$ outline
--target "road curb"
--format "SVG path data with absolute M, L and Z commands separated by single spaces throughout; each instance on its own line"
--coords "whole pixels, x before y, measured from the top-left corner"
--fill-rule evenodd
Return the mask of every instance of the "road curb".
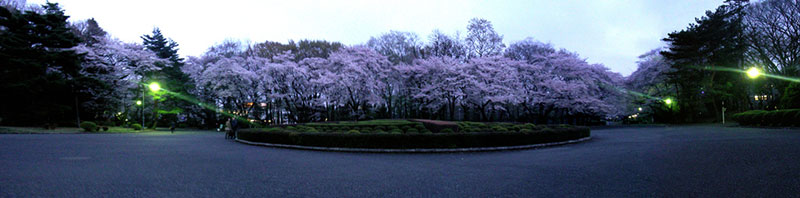
M 559 142 L 525 145 L 512 146 L 492 147 L 464 148 L 450 148 L 406 149 L 382 149 L 360 148 L 327 147 L 306 146 L 296 145 L 277 144 L 256 142 L 247 141 L 247 140 L 236 139 L 237 142 L 251 145 L 271 147 L 297 149 L 307 150 L 324 151 L 347 152 L 381 153 L 437 153 L 460 152 L 472 152 L 495 151 L 529 149 L 541 148 L 562 145 L 577 143 L 587 141 L 591 139 L 591 136 L 578 139 Z

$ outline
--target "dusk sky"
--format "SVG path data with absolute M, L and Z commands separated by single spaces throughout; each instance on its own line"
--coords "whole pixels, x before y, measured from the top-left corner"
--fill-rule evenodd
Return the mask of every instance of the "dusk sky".
M 179 43 L 181 56 L 199 56 L 209 47 L 226 39 L 234 39 L 252 42 L 275 41 L 285 43 L 290 39 L 321 39 L 341 42 L 347 45 L 363 44 L 371 37 L 393 30 L 415 32 L 424 42 L 435 28 L 449 34 L 459 31 L 464 37 L 469 19 L 476 17 L 484 18 L 492 22 L 496 31 L 504 37 L 505 45 L 530 37 L 540 41 L 552 43 L 555 47 L 577 52 L 591 63 L 602 63 L 614 71 L 627 76 L 636 69 L 637 56 L 665 44 L 661 40 L 667 33 L 685 28 L 698 17 L 722 4 L 722 0 L 628 1 L 620 0 L 592 1 L 414 1 L 319 1 L 305 0 L 283 1 L 253 1 L 237 0 L 215 1 L 178 1 L 150 0 L 128 1 L 88 0 L 49 0 L 61 4 L 73 21 L 94 18 L 111 35 L 127 42 L 141 42 L 139 36 L 150 33 L 154 27 L 159 27 L 165 35 Z M 43 4 L 46 0 L 34 0 L 27 3 Z

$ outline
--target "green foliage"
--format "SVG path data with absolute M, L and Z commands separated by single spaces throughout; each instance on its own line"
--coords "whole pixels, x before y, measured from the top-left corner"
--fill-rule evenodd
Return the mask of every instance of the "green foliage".
M 508 132 L 509 130 L 502 126 L 498 125 L 494 126 L 491 129 L 492 131 L 497 132 Z
M 747 97 L 744 75 L 736 72 L 719 71 L 724 68 L 740 70 L 746 49 L 742 20 L 744 4 L 734 1 L 729 3 L 722 5 L 712 12 L 706 12 L 707 16 L 699 19 L 684 30 L 671 33 L 664 40 L 670 46 L 669 50 L 660 53 L 670 63 L 673 71 L 668 74 L 669 78 L 668 82 L 677 86 L 678 93 L 675 99 L 677 104 L 668 105 L 665 115 L 675 113 L 675 116 L 668 116 L 674 122 L 695 122 L 707 119 L 720 119 L 718 111 L 720 101 L 727 101 L 729 110 L 743 109 L 743 106 L 733 106 L 734 101 L 744 101 Z
M 268 132 L 278 132 L 283 131 L 279 128 L 275 127 L 276 128 L 266 128 L 261 131 Z
M 487 147 L 524 145 L 553 142 L 572 140 L 590 136 L 590 130 L 585 127 L 547 129 L 549 132 L 541 133 L 448 133 L 426 134 L 402 134 L 398 132 L 390 134 L 360 134 L 356 135 L 336 133 L 295 133 L 283 132 L 267 133 L 256 130 L 242 130 L 239 135 L 240 139 L 257 142 L 310 146 L 357 148 L 452 148 Z
M 444 128 L 446 129 L 443 129 L 439 132 L 442 133 L 454 133 L 454 132 L 453 130 L 449 128 Z
M 299 125 L 295 127 L 295 131 L 302 132 L 320 132 L 315 128 L 311 127 L 302 125 Z
M 354 129 L 352 130 L 347 131 L 348 134 L 358 134 L 361 132 L 359 131 Z
M 156 62 L 155 65 L 159 70 L 145 73 L 145 78 L 149 81 L 159 82 L 162 87 L 167 89 L 174 94 L 164 94 L 167 92 L 153 92 L 155 98 L 161 102 L 155 103 L 153 110 L 154 117 L 163 109 L 171 109 L 165 113 L 173 113 L 182 111 L 192 105 L 185 101 L 175 98 L 175 95 L 181 95 L 186 96 L 191 95 L 186 91 L 193 86 L 187 82 L 192 82 L 187 74 L 184 73 L 181 68 L 184 64 L 178 53 L 178 44 L 174 41 L 164 36 L 161 32 L 159 28 L 154 28 L 151 35 L 142 35 L 143 43 L 148 50 L 152 51 L 160 58 L 169 60 L 169 63 Z M 158 120 L 154 120 L 154 126 L 158 124 Z
M 415 128 L 408 128 L 406 131 L 406 133 L 419 133 L 419 130 Z
M 523 125 L 522 126 L 523 129 L 528 129 L 532 130 L 536 129 L 536 125 L 531 123 L 527 123 Z
M 142 126 L 140 124 L 134 123 L 136 124 L 132 124 L 130 125 L 132 129 L 133 128 L 135 130 L 142 130 Z
M 785 89 L 783 95 L 780 100 L 783 107 L 787 109 L 800 108 L 800 83 L 790 83 Z
M 394 129 L 390 129 L 388 132 L 391 134 L 402 134 L 403 131 L 402 130 L 397 128 L 392 128 Z
M 800 109 L 788 109 L 784 110 L 770 111 L 757 110 L 744 112 L 735 114 L 730 118 L 737 122 L 741 125 L 750 126 L 800 126 Z
M 98 128 L 96 123 L 88 121 L 84 121 L 80 123 L 80 127 L 85 131 L 88 132 L 93 132 L 97 131 L 97 127 Z
M 530 133 L 534 132 L 534 130 L 527 128 L 523 128 L 525 129 L 522 129 L 518 132 L 523 133 Z
M 42 123 L 56 123 L 64 121 L 74 122 L 76 106 L 75 100 L 87 100 L 93 96 L 78 92 L 83 86 L 96 83 L 79 72 L 82 55 L 76 53 L 73 48 L 79 44 L 80 39 L 74 35 L 68 26 L 68 18 L 58 4 L 49 2 L 42 6 L 42 12 L 22 11 L 14 9 L 10 7 L 0 6 L 0 89 L 4 95 L 0 99 L 0 115 L 3 119 L 3 125 L 38 125 Z

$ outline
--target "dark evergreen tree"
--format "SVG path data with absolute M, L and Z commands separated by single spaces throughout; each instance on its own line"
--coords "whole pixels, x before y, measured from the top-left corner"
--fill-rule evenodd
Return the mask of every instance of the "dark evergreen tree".
M 99 25 L 97 21 L 93 18 L 83 21 L 79 22 L 69 25 L 75 35 L 79 37 L 83 43 L 90 45 L 94 44 L 99 43 L 98 37 L 105 37 L 107 34 Z
M 82 78 L 79 73 L 80 55 L 70 49 L 78 44 L 80 40 L 71 31 L 68 26 L 68 18 L 56 3 L 48 3 L 43 5 L 44 11 L 40 13 L 29 11 L 22 12 L 18 10 L 0 7 L 0 75 L 0 91 L 4 96 L 0 98 L 0 114 L 3 124 L 18 125 L 27 125 L 64 122 L 74 121 L 80 95 L 76 94 L 77 86 L 76 79 Z
M 687 29 L 671 33 L 663 40 L 670 44 L 669 49 L 661 53 L 668 61 L 675 70 L 668 74 L 670 78 L 669 83 L 675 84 L 677 88 L 677 107 L 672 109 L 677 112 L 676 120 L 686 122 L 695 122 L 707 119 L 720 119 L 720 113 L 723 102 L 728 110 L 742 110 L 745 106 L 746 96 L 743 75 L 735 72 L 725 71 L 732 69 L 742 69 L 742 64 L 746 47 L 743 36 L 742 18 L 744 3 L 731 1 L 719 7 L 714 11 L 707 11 L 705 16 L 696 20 L 696 24 L 691 24 Z
M 158 100 L 154 103 L 153 114 L 154 121 L 150 127 L 152 128 L 156 127 L 161 119 L 166 119 L 172 121 L 176 121 L 177 115 L 190 104 L 182 100 L 177 96 L 188 96 L 187 90 L 192 86 L 188 76 L 181 69 L 184 64 L 183 59 L 178 56 L 178 44 L 174 41 L 165 37 L 161 32 L 159 28 L 155 28 L 151 35 L 145 35 L 141 36 L 144 46 L 155 53 L 160 58 L 169 60 L 167 64 L 159 63 L 156 66 L 162 69 L 156 73 L 145 74 L 146 79 L 143 86 L 151 81 L 159 82 L 163 89 L 168 90 L 169 94 L 162 94 L 157 96 Z M 160 114 L 165 114 L 166 116 L 162 118 Z M 158 102 L 162 102 L 160 108 Z M 160 122 L 164 124 L 169 122 Z

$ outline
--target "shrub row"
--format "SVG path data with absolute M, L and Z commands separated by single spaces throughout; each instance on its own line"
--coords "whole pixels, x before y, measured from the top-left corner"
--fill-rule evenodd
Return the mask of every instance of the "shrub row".
M 389 148 L 394 149 L 417 148 L 455 148 L 488 147 L 524 145 L 572 140 L 590 136 L 590 130 L 586 127 L 570 127 L 566 128 L 544 128 L 537 130 L 526 129 L 522 132 L 486 133 L 441 133 L 419 134 L 384 134 L 334 133 L 308 133 L 294 132 L 272 129 L 268 132 L 263 130 L 241 130 L 238 138 L 248 141 L 281 144 L 326 147 L 361 148 Z
M 369 121 L 349 122 L 327 123 L 311 123 L 303 125 L 292 126 L 284 127 L 285 131 L 304 132 L 349 133 L 432 133 L 422 123 L 405 120 L 371 120 Z M 276 131 L 281 129 L 272 129 Z
M 458 122 L 459 131 L 464 132 L 523 132 L 536 131 L 541 130 L 545 128 L 561 128 L 570 127 L 567 125 L 558 125 L 546 127 L 544 126 L 538 126 L 531 123 L 520 124 L 512 123 L 489 123 L 473 122 L 466 121 L 462 122 Z
M 79 126 L 86 132 L 96 132 L 101 130 L 102 129 L 104 131 L 108 131 L 109 127 L 107 126 L 98 126 L 95 122 L 87 121 L 82 121 Z
M 748 111 L 744 112 L 735 114 L 730 118 L 737 122 L 741 125 L 752 126 L 800 126 L 800 109 L 788 109 L 786 110 L 767 111 L 761 110 Z

